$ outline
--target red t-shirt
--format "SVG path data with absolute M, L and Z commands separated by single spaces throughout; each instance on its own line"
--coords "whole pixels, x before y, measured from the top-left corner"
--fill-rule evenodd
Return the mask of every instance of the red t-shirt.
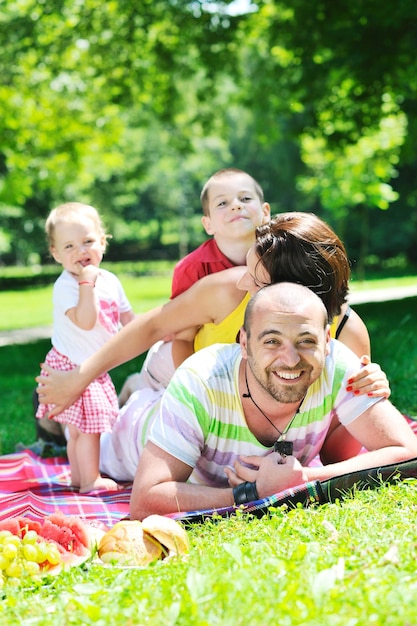
M 185 291 L 197 281 L 201 278 L 210 274 L 234 267 L 234 264 L 221 252 L 213 238 L 211 238 L 203 243 L 195 250 L 187 255 L 176 264 L 173 273 L 171 296 L 173 298 Z

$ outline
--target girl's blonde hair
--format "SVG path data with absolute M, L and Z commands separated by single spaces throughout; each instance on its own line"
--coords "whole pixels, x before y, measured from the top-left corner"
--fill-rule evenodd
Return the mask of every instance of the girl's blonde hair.
M 77 202 L 69 202 L 60 205 L 51 211 L 45 223 L 45 230 L 49 247 L 50 249 L 54 244 L 54 238 L 56 226 L 58 222 L 77 222 L 81 218 L 86 217 L 92 221 L 97 230 L 97 233 L 105 238 L 106 244 L 111 235 L 107 234 L 102 220 L 97 210 L 93 207 L 89 205 Z

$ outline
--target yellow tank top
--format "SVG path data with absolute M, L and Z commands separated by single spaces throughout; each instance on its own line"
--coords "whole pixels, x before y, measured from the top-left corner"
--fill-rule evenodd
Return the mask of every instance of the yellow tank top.
M 338 322 L 338 316 L 336 316 L 333 320 L 330 327 L 331 333 L 331 337 L 334 338 L 336 337 L 337 326 Z
M 219 324 L 209 323 L 202 326 L 197 333 L 194 340 L 194 352 L 216 343 L 235 343 L 239 331 L 243 323 L 245 310 L 250 297 L 248 292 L 239 305 L 223 320 Z

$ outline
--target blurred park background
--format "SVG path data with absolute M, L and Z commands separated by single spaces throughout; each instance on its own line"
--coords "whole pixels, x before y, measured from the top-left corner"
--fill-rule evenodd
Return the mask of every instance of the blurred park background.
M 62 201 L 76 200 L 90 203 L 99 208 L 113 237 L 106 257 L 107 261 L 176 260 L 203 241 L 199 195 L 202 185 L 215 170 L 230 166 L 242 168 L 259 180 L 274 213 L 294 210 L 313 211 L 328 221 L 345 242 L 355 274 L 362 278 L 373 272 L 405 274 L 417 263 L 417 215 L 416 208 L 417 136 L 417 4 L 412 0 L 385 3 L 375 0 L 286 0 L 243 0 L 208 2 L 189 0 L 11 0 L 0 2 L 1 71 L 0 102 L 0 275 L 11 265 L 35 269 L 50 261 L 42 228 L 48 211 Z

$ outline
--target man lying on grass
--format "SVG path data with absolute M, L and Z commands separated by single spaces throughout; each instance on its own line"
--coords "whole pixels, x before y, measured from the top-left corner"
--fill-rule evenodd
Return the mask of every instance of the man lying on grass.
M 388 400 L 346 392 L 347 379 L 358 369 L 359 359 L 343 344 L 331 339 L 326 311 L 320 299 L 307 288 L 294 284 L 282 283 L 265 287 L 253 296 L 247 308 L 239 344 L 217 345 L 202 350 L 191 357 L 178 369 L 164 394 L 145 405 L 142 391 L 136 392 L 112 433 L 104 435 L 102 448 L 103 472 L 107 459 L 111 470 L 112 456 L 120 463 L 129 452 L 129 445 L 147 432 L 147 443 L 141 451 L 131 498 L 131 518 L 141 519 L 150 514 L 217 508 L 248 502 L 312 480 L 322 480 L 353 471 L 399 462 L 417 456 L 417 439 L 402 416 Z M 308 467 L 317 454 L 321 457 L 323 467 Z M 359 444 L 368 451 L 356 455 Z

